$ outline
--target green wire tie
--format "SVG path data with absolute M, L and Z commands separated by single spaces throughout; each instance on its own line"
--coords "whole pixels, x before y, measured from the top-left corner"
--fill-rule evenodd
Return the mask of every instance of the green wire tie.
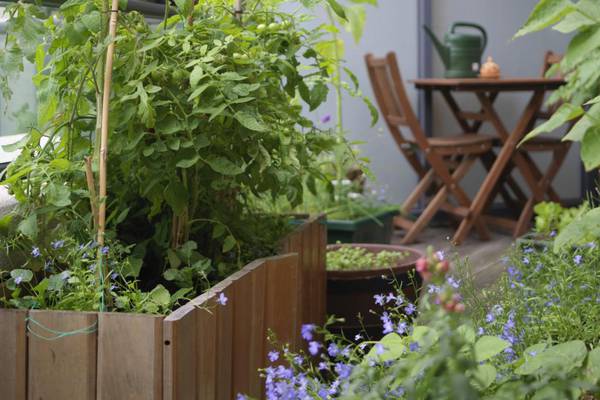
M 27 331 L 32 335 L 39 339 L 49 341 L 54 341 L 62 338 L 79 335 L 87 334 L 91 334 L 97 331 L 98 324 L 99 323 L 95 322 L 91 325 L 87 327 L 70 331 L 65 332 L 52 329 L 45 326 L 37 321 L 31 317 L 27 317 L 25 320 L 27 324 Z M 35 325 L 41 329 L 53 335 L 54 336 L 45 336 L 37 333 L 32 330 L 30 323 Z

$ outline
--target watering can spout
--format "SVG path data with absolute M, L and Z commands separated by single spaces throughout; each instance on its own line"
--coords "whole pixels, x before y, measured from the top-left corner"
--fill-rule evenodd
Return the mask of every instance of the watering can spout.
M 442 44 L 431 30 L 430 28 L 425 25 L 422 25 L 425 31 L 431 39 L 445 67 L 448 68 L 450 63 L 449 49 L 446 45 Z

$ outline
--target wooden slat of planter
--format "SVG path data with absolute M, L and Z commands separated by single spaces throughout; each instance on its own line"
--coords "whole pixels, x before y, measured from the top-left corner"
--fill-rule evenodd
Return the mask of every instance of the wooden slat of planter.
M 158 400 L 162 399 L 162 385 L 163 317 L 137 314 L 100 313 L 98 317 L 98 400 Z
M 196 316 L 195 307 L 191 302 L 170 314 L 163 322 L 163 369 L 163 400 L 195 400 L 198 387 L 200 383 L 197 379 L 196 364 L 197 351 Z
M 214 300 L 215 294 L 210 292 L 199 297 L 197 303 L 199 307 L 207 307 L 206 309 L 196 308 L 197 318 L 197 324 L 196 326 L 198 346 L 196 355 L 198 360 L 197 373 L 198 390 L 197 395 L 197 400 L 213 400 L 217 399 L 217 360 L 218 356 L 217 345 L 217 338 L 218 334 L 217 327 L 217 316 L 211 311 L 216 307 Z
M 217 334 L 216 341 L 217 362 L 216 369 L 217 376 L 216 389 L 216 399 L 221 400 L 234 399 L 233 387 L 232 383 L 233 355 L 232 349 L 233 345 L 233 324 L 234 306 L 236 299 L 232 285 L 228 284 L 221 288 L 216 286 L 213 289 L 216 297 L 221 292 L 228 298 L 226 305 L 215 305 L 214 310 L 216 317 Z M 238 301 L 245 302 L 245 298 Z
M 235 358 L 233 365 L 233 396 L 242 393 L 258 399 L 261 394 L 261 382 L 258 370 L 263 366 L 264 342 L 265 335 L 264 322 L 265 292 L 265 262 L 261 260 L 249 265 L 242 270 L 242 274 L 232 277 L 234 294 L 237 300 L 234 305 L 233 325 L 233 354 Z
M 300 305 L 298 303 L 298 296 L 293 295 L 297 286 L 298 264 L 298 258 L 297 254 L 289 254 L 267 259 L 266 280 L 265 328 L 275 333 L 279 345 L 289 344 L 291 349 L 296 349 L 298 344 L 297 339 L 297 331 L 300 329 L 299 320 Z M 274 348 L 271 344 L 267 342 L 266 350 Z
M 0 388 L 1 398 L 20 400 L 25 400 L 26 396 L 26 372 L 27 350 L 26 327 L 25 319 L 27 318 L 27 311 L 19 310 L 10 310 L 0 309 Z
M 313 268 L 314 281 L 309 286 L 314 288 L 314 293 L 311 293 L 312 303 L 311 316 L 315 323 L 319 325 L 324 325 L 326 318 L 327 286 L 326 263 L 327 229 L 325 222 L 325 217 L 321 216 L 316 220 L 312 226 L 314 243 L 312 242 L 314 259 Z
M 28 349 L 28 399 L 33 400 L 63 400 L 67 399 L 92 400 L 96 399 L 96 366 L 97 332 L 76 334 L 54 340 L 40 339 L 37 335 L 51 339 L 54 334 L 34 324 L 30 321 L 29 326 L 33 334 L 29 332 Z M 29 316 L 46 328 L 62 332 L 70 332 L 90 327 L 97 322 L 97 314 L 92 313 L 53 311 L 30 311 Z

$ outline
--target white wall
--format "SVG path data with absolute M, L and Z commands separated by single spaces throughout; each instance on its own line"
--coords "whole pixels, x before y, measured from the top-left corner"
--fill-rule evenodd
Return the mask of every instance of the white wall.
M 490 54 L 499 65 L 503 76 L 516 76 L 520 77 L 535 76 L 540 74 L 544 53 L 548 50 L 562 53 L 569 41 L 570 37 L 553 31 L 545 31 L 512 40 L 514 34 L 524 22 L 538 0 L 432 0 L 432 28 L 441 38 L 454 21 L 467 21 L 479 23 L 486 28 L 488 35 L 488 45 L 484 53 L 484 60 Z M 580 174 L 579 149 L 572 148 L 564 165 L 555 182 L 554 186 L 563 198 L 578 198 L 580 194 Z M 510 130 L 514 127 L 531 94 L 512 94 L 506 93 L 500 95 L 496 101 L 498 112 Z M 441 96 L 436 93 L 433 104 L 433 119 L 434 135 L 441 135 L 460 131 L 459 127 Z M 475 192 L 484 176 L 483 168 L 479 168 L 476 172 L 467 177 L 467 188 L 470 193 Z M 457 97 L 460 103 L 471 110 L 479 111 L 479 104 L 472 94 L 462 94 Z M 443 76 L 444 69 L 439 57 L 434 53 L 433 76 Z M 536 159 L 545 168 L 550 158 L 542 156 Z M 495 133 L 489 124 L 484 124 L 482 132 Z

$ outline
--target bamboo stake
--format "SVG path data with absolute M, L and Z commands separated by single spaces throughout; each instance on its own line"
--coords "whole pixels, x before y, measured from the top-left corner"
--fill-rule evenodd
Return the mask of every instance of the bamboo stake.
M 242 18 L 243 10 L 243 1 L 241 0 L 234 0 L 234 11 L 235 17 L 239 20 L 243 19 Z
M 92 167 L 92 160 L 89 156 L 85 158 L 85 169 L 87 184 L 90 195 L 90 204 L 93 218 L 94 222 L 94 228 L 98 230 L 98 217 L 97 196 L 95 182 Z
M 98 236 L 97 240 L 100 245 L 104 244 L 106 209 L 107 177 L 107 156 L 109 121 L 109 106 L 112 78 L 112 70 L 114 54 L 114 40 L 116 33 L 118 6 L 119 0 L 112 0 L 111 13 L 109 25 L 109 38 L 110 42 L 107 49 L 104 76 L 102 111 L 101 137 L 100 146 L 99 173 L 99 196 L 100 202 L 98 216 Z
M 108 144 L 109 122 L 109 105 L 111 90 L 113 61 L 114 55 L 114 41 L 116 34 L 119 0 L 113 0 L 110 11 L 109 30 L 108 36 L 110 41 L 106 53 L 103 88 L 101 133 L 100 144 L 99 173 L 99 196 L 98 219 L 98 232 L 97 236 L 98 248 L 98 253 L 101 260 L 104 255 L 102 251 L 105 241 L 106 206 L 107 186 L 107 158 Z M 109 279 L 104 262 L 100 262 L 101 268 L 98 268 L 101 279 L 101 283 L 105 279 Z M 106 300 L 110 302 L 109 289 L 108 283 L 104 287 Z

